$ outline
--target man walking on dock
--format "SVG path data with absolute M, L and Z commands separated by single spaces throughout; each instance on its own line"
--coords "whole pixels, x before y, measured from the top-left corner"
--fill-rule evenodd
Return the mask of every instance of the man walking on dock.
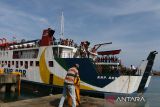
M 72 107 L 76 107 L 76 98 L 75 87 L 74 82 L 77 77 L 79 77 L 79 71 L 78 73 L 79 64 L 75 64 L 74 66 L 69 69 L 65 78 L 63 90 L 63 93 L 61 94 L 63 94 L 60 101 L 59 107 L 63 107 L 63 105 L 65 98 L 67 94 L 67 90 L 70 96 L 71 96 L 72 102 Z

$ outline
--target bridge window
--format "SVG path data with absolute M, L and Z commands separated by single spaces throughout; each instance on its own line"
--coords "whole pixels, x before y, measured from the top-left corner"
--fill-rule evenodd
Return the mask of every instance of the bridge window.
M 33 61 L 30 61 L 30 66 L 33 66 Z
M 25 61 L 25 69 L 28 69 L 28 61 Z
M 11 63 L 10 65 L 10 61 L 8 61 L 8 67 L 10 67 Z
M 23 61 L 20 61 L 20 66 L 23 66 Z
M 49 61 L 49 67 L 53 67 L 54 65 L 53 66 L 53 61 Z
M 58 47 L 54 47 L 53 49 L 53 53 L 54 57 L 58 57 Z
M 39 66 L 39 61 L 36 61 L 36 66 Z
M 18 65 L 18 61 L 16 61 L 16 68 L 20 67 Z
M 62 51 L 62 47 L 53 47 L 53 53 L 54 57 L 61 57 Z
M 14 61 L 12 61 L 12 65 L 14 65 Z
M 27 50 L 23 50 L 17 51 L 13 51 L 13 59 L 31 59 L 39 57 L 38 56 L 39 50 L 37 49 L 31 49 Z

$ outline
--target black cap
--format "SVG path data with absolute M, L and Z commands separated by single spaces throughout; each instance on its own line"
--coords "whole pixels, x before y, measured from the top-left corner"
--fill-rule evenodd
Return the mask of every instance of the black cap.
M 74 64 L 74 68 L 75 66 L 78 70 L 79 67 L 79 64 Z

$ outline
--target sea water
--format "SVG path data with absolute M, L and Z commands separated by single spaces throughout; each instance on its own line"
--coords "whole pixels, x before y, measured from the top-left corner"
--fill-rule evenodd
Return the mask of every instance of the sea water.
M 153 76 L 151 80 L 151 84 L 150 82 L 148 89 L 144 95 L 147 99 L 147 102 L 148 106 L 146 107 L 160 107 L 160 77 L 158 76 Z
M 107 93 L 105 95 L 105 102 L 104 107 L 160 107 L 160 77 L 158 76 L 153 76 L 150 83 L 148 88 L 145 93 L 140 93 L 136 94 L 138 93 L 128 94 L 121 94 L 111 93 L 113 94 Z

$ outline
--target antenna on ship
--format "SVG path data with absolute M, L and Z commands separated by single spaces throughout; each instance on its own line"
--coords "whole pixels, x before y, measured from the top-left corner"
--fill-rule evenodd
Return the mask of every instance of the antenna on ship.
M 60 34 L 61 38 L 64 38 L 64 19 L 63 12 L 62 10 L 61 21 L 61 29 Z
M 16 41 L 16 36 L 13 36 L 12 38 L 12 42 L 16 42 L 17 40 Z

